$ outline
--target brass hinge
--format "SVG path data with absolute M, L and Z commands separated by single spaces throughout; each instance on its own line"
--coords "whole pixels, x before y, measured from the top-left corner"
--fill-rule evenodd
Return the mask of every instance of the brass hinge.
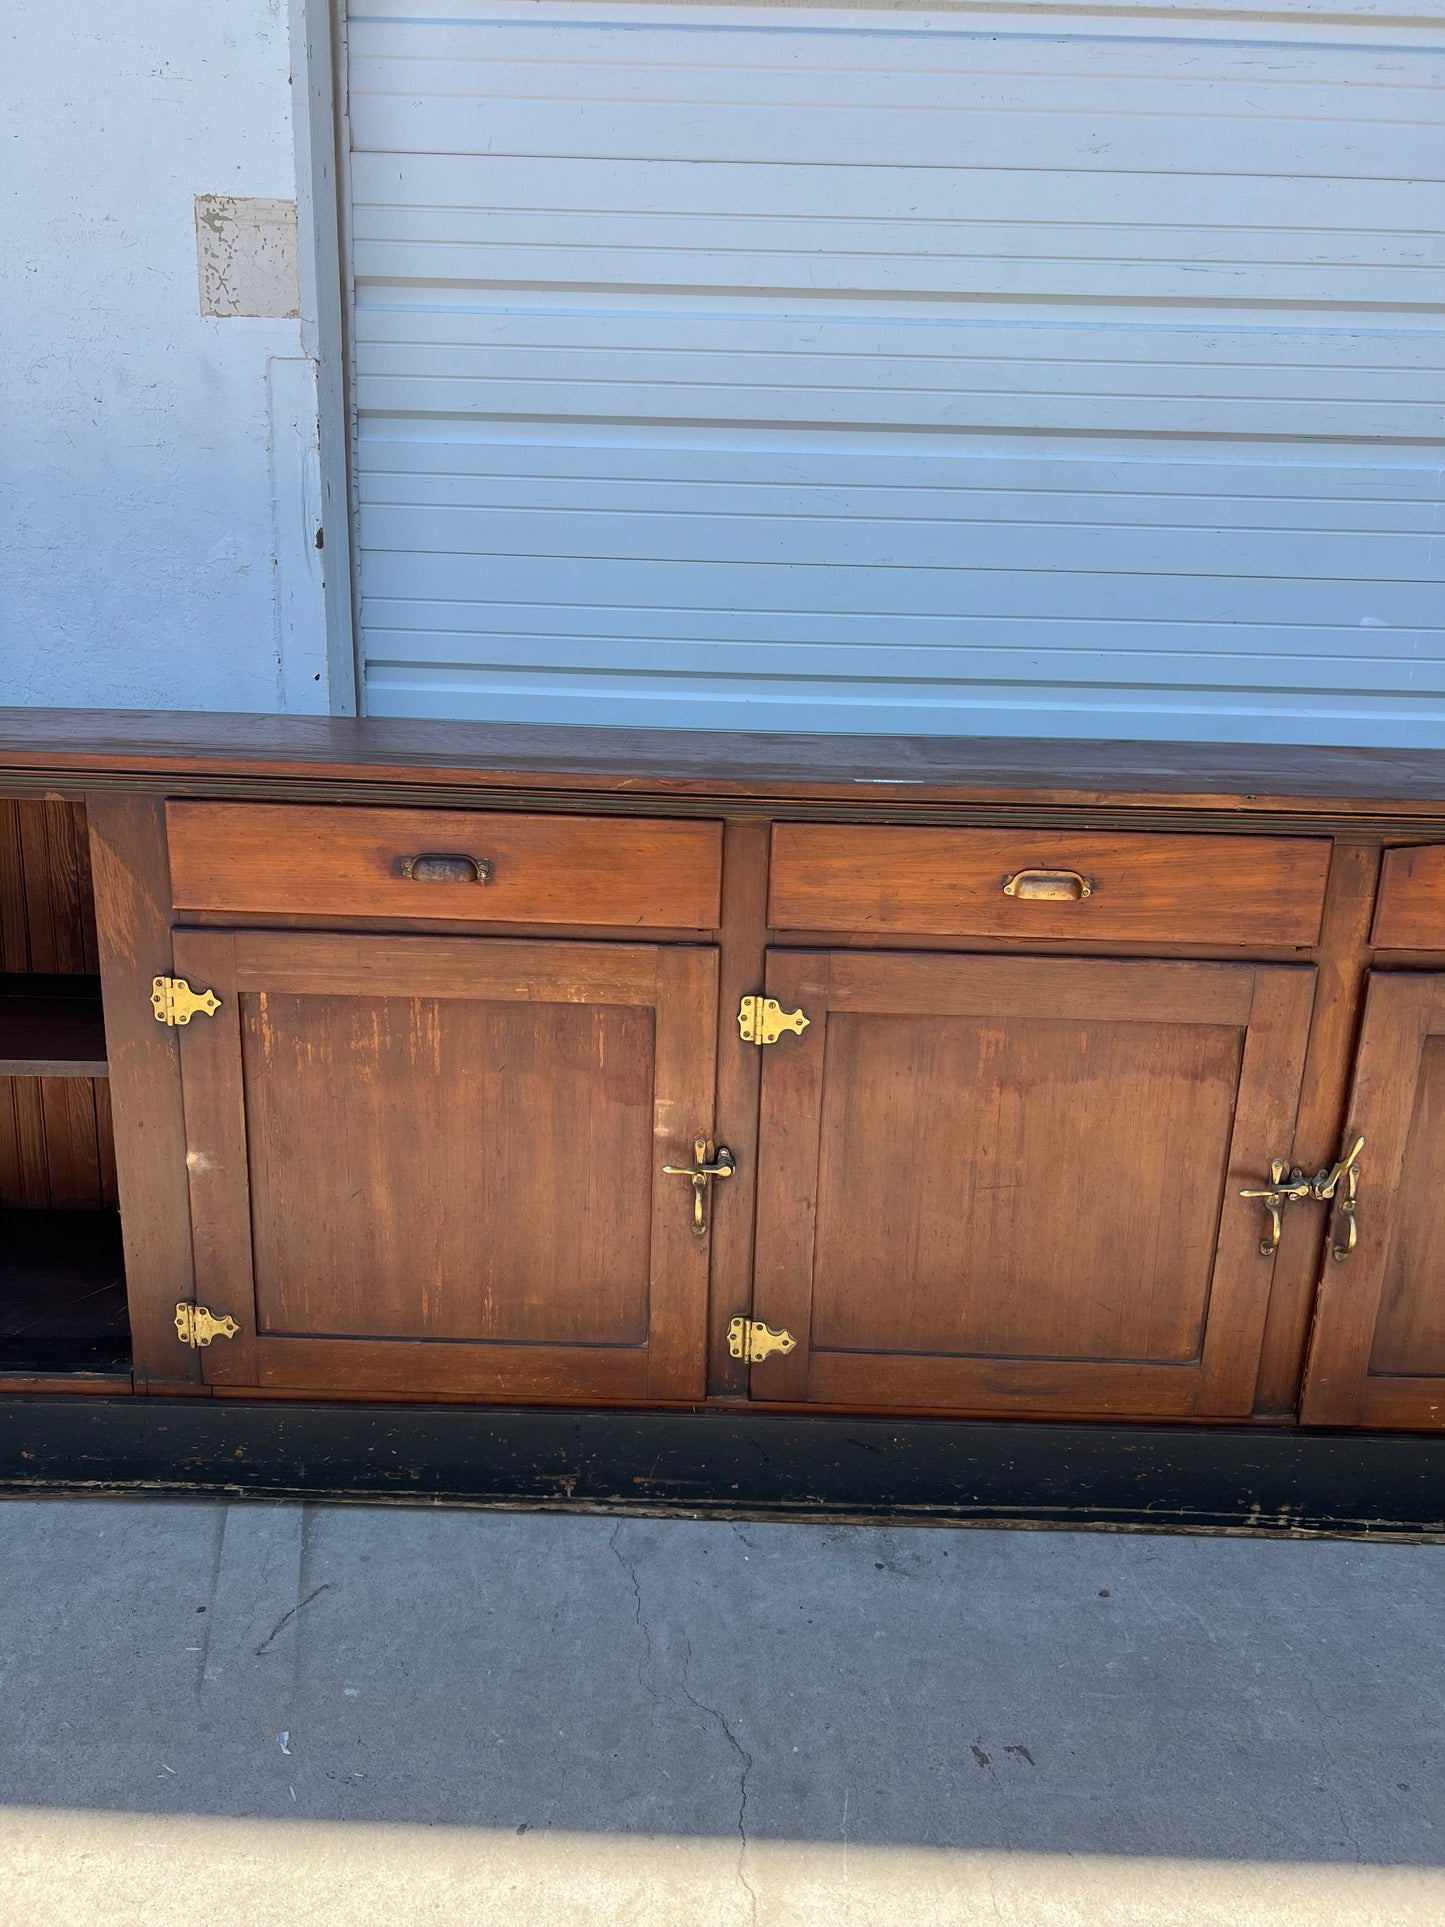
M 797 1341 L 788 1330 L 774 1331 L 764 1323 L 737 1316 L 731 1320 L 728 1329 L 729 1354 L 736 1359 L 746 1359 L 749 1364 L 762 1363 L 772 1354 L 786 1355 L 794 1349 Z
M 220 1007 L 221 1001 L 212 990 L 195 991 L 185 979 L 162 976 L 153 978 L 152 1003 L 156 1020 L 169 1027 L 186 1026 L 197 1012 L 212 1016 Z
M 800 1035 L 810 1022 L 801 1009 L 788 1013 L 783 1012 L 777 1000 L 760 996 L 745 996 L 741 1001 L 738 1021 L 741 1040 L 761 1047 L 776 1044 L 784 1032 L 793 1032 Z
M 208 1347 L 215 1337 L 233 1338 L 238 1335 L 240 1328 L 231 1316 L 217 1317 L 205 1306 L 192 1304 L 182 1301 L 176 1305 L 175 1324 L 178 1336 L 182 1343 L 193 1349 Z

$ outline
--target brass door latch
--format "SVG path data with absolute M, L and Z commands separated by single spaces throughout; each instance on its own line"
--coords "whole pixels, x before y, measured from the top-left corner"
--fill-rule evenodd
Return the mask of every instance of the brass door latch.
M 1366 1141 L 1360 1136 L 1345 1155 L 1331 1167 L 1324 1167 L 1308 1178 L 1299 1166 L 1288 1168 L 1284 1159 L 1272 1160 L 1270 1186 L 1260 1190 L 1241 1190 L 1240 1197 L 1261 1200 L 1270 1216 L 1270 1232 L 1260 1242 L 1260 1254 L 1272 1258 L 1279 1248 L 1284 1205 L 1294 1202 L 1334 1200 L 1342 1180 L 1346 1186 L 1338 1206 L 1347 1226 L 1345 1243 L 1332 1246 L 1332 1256 L 1340 1262 L 1356 1248 L 1357 1234 L 1355 1213 L 1359 1179 L 1358 1159 Z
M 765 1323 L 737 1316 L 729 1322 L 728 1333 L 729 1354 L 736 1359 L 745 1359 L 750 1364 L 762 1363 L 773 1354 L 786 1356 L 795 1349 L 797 1340 L 787 1329 L 775 1331 Z
M 778 1000 L 759 996 L 746 996 L 741 1001 L 738 1020 L 741 1040 L 762 1047 L 776 1044 L 785 1031 L 800 1035 L 811 1021 L 800 1008 L 788 1014 L 782 1011 Z
M 694 1142 L 694 1165 L 690 1167 L 663 1166 L 664 1174 L 685 1176 L 692 1179 L 694 1200 L 692 1229 L 698 1237 L 705 1236 L 707 1229 L 706 1204 L 708 1186 L 713 1179 L 730 1177 L 735 1171 L 735 1159 L 727 1146 L 719 1144 L 715 1149 L 710 1139 L 699 1137 Z
M 178 1336 L 182 1343 L 193 1349 L 208 1347 L 216 1337 L 233 1338 L 239 1334 L 240 1327 L 231 1316 L 216 1317 L 206 1306 L 189 1304 L 183 1301 L 177 1304 L 175 1310 L 175 1323 Z
M 195 1014 L 215 1015 L 222 1001 L 209 989 L 197 993 L 184 978 L 158 976 L 153 979 L 152 1003 L 156 1021 L 170 1027 L 186 1026 Z

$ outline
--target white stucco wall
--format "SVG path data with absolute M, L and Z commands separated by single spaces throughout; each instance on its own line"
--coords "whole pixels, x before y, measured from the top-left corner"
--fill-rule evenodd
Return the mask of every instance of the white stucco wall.
M 0 31 L 0 88 L 14 97 L 5 112 L 6 233 L 0 264 L 6 347 L 0 389 L 5 444 L 0 535 L 0 702 L 268 710 L 328 708 L 317 485 L 315 378 L 298 319 L 202 317 L 199 307 L 193 200 L 197 193 L 294 198 L 296 191 L 286 0 L 152 1 L 122 8 L 107 0 L 10 0 Z

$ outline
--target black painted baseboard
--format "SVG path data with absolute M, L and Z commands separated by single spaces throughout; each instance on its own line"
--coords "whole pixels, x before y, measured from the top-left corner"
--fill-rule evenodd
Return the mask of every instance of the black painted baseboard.
M 0 1400 L 0 1494 L 152 1493 L 456 1504 L 730 1516 L 1378 1535 L 1445 1536 L 1445 1436 L 1346 1434 L 1279 1430 L 776 1416 L 739 1410 L 638 1413 L 29 1396 Z

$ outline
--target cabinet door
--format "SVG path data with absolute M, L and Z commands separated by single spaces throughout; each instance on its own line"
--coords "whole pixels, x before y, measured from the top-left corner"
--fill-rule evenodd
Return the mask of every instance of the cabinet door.
M 562 1400 L 693 1398 L 704 1391 L 708 1243 L 693 1231 L 691 1184 L 660 1167 L 693 1164 L 693 1138 L 712 1135 L 717 958 L 713 949 L 428 937 L 176 931 L 176 971 L 222 1000 L 214 1017 L 198 1015 L 179 1033 L 198 1301 L 241 1326 L 235 1339 L 216 1338 L 202 1356 L 212 1384 Z
M 1347 1248 L 1338 1213 L 1326 1256 L 1301 1414 L 1308 1424 L 1435 1430 L 1445 1428 L 1445 974 L 1375 974 L 1369 986 L 1345 1142 L 1366 1139 L 1359 1163 L 1356 1249 L 1340 1260 L 1332 1252 Z
M 755 1318 L 792 1333 L 797 1348 L 753 1365 L 752 1396 L 875 1408 L 1149 1416 L 1244 1415 L 1250 1411 L 1274 1262 L 1260 1250 L 1266 1214 L 1238 1193 L 1267 1181 L 1271 1158 L 1289 1155 L 1312 1004 L 1314 971 L 1300 967 L 892 954 L 771 952 L 767 993 L 811 1020 L 801 1036 L 785 1035 L 763 1055 Z

